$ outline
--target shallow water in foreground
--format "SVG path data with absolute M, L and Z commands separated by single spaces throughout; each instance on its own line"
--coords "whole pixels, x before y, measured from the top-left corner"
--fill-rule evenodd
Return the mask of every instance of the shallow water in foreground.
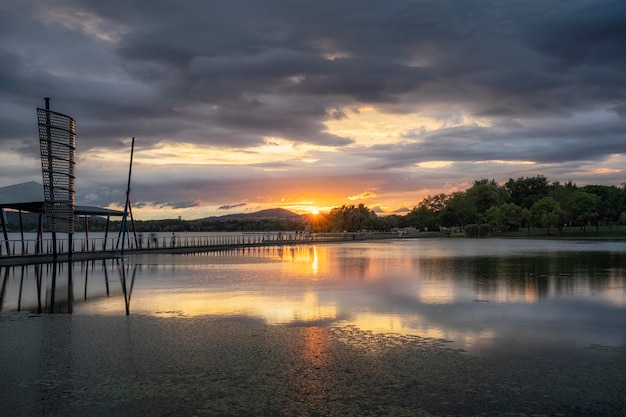
M 621 242 L 586 242 L 523 240 L 464 240 L 446 239 L 349 243 L 343 244 L 250 249 L 224 253 L 130 257 L 121 264 L 96 262 L 76 265 L 72 270 L 72 292 L 67 285 L 67 266 L 58 271 L 54 310 L 72 307 L 73 316 L 23 313 L 51 308 L 50 269 L 42 271 L 39 288 L 34 267 L 4 270 L 0 328 L 0 398 L 11 415 L 538 415 L 626 415 L 626 244 Z
M 26 315 L 13 313 L 0 316 L 0 353 L 5 360 L 0 364 L 0 396 L 2 400 L 2 415 L 19 416 L 405 416 L 502 416 L 551 415 L 580 416 L 624 416 L 626 380 L 623 372 L 626 355 L 625 349 L 595 346 L 551 357 L 536 355 L 521 358 L 477 357 L 450 348 L 446 341 L 416 336 L 394 336 L 365 332 L 351 326 L 335 327 L 268 325 L 205 317 L 183 318 L 126 317 L 110 316 Z

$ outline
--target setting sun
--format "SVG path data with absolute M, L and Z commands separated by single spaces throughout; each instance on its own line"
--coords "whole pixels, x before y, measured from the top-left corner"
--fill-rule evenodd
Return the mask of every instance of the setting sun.
M 314 209 L 310 212 L 314 215 L 318 215 L 319 214 L 319 210 L 318 209 Z

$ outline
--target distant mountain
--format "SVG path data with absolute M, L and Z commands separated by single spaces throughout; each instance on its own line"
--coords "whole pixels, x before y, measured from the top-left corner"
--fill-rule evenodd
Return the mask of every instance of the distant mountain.
M 301 216 L 289 210 L 279 208 L 275 208 L 273 209 L 267 209 L 256 212 L 250 213 L 242 213 L 232 214 L 221 216 L 216 216 L 204 218 L 199 220 L 221 220 L 244 219 L 276 219 L 297 218 Z

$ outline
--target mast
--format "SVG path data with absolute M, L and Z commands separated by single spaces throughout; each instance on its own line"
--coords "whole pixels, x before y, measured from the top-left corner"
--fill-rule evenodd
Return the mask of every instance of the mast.
M 121 256 L 123 256 L 124 252 L 124 248 L 127 232 L 127 218 L 130 212 L 131 217 L 131 221 L 133 225 L 133 234 L 134 232 L 134 221 L 132 217 L 132 211 L 130 207 L 131 178 L 132 174 L 132 167 L 134 151 L 134 145 L 135 139 L 136 138 L 132 137 L 131 144 L 131 151 L 128 178 L 126 194 L 126 199 L 121 228 L 122 235 Z

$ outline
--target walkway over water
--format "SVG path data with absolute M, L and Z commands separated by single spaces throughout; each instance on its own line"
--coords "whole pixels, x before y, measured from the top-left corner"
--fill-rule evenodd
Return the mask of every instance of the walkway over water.
M 354 233 L 257 232 L 203 235 L 173 234 L 168 236 L 137 234 L 137 236 L 129 235 L 122 239 L 116 237 L 98 238 L 80 237 L 75 235 L 72 240 L 73 244 L 72 260 L 112 258 L 132 253 L 182 253 L 203 252 L 244 247 L 288 245 L 339 242 L 370 239 L 390 239 L 410 237 L 438 237 L 445 236 L 438 232 L 425 232 L 407 235 L 396 232 Z M 15 265 L 52 262 L 54 251 L 52 239 L 24 239 L 8 240 L 4 239 L 0 246 L 0 265 Z M 68 241 L 65 236 L 57 237 L 57 261 L 68 261 Z

